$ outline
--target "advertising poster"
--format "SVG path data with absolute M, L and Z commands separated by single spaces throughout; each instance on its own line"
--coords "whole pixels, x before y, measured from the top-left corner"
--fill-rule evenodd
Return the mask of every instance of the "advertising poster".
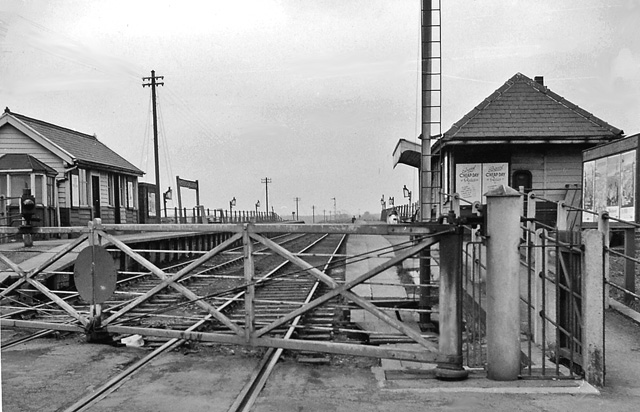
M 482 183 L 482 194 L 500 187 L 500 185 L 508 186 L 508 163 L 490 163 L 482 165 L 483 182 Z M 487 201 L 483 197 L 483 202 Z
M 611 217 L 619 218 L 620 210 L 620 155 L 615 155 L 607 158 L 606 189 L 606 209 Z
M 591 161 L 583 163 L 583 208 L 587 210 L 595 210 L 594 185 L 595 161 Z M 583 222 L 593 222 L 596 220 L 595 215 L 588 213 L 583 213 Z
M 599 213 L 601 211 L 606 210 L 606 187 L 607 165 L 607 161 L 605 157 L 601 159 L 597 159 L 595 164 L 594 179 L 594 211 Z
M 460 197 L 470 202 L 479 201 L 481 200 L 482 190 L 482 180 L 481 176 L 482 166 L 481 164 L 456 164 L 456 190 Z
M 621 160 L 620 165 L 620 219 L 631 221 L 635 221 L 635 178 L 636 160 L 635 151 L 630 151 L 620 155 Z
M 636 183 L 636 150 L 630 151 L 601 158 L 583 163 L 583 208 L 597 212 L 607 211 L 611 217 L 627 221 L 635 221 Z M 583 213 L 583 222 L 597 222 L 597 216 L 587 213 Z

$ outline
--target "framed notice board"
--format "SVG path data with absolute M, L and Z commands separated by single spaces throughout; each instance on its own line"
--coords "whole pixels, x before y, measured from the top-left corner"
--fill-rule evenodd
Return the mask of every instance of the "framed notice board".
M 635 222 L 639 222 L 638 186 L 639 182 L 638 173 L 638 156 L 640 152 L 638 145 L 640 134 L 629 137 L 583 151 L 582 178 L 582 204 L 584 209 L 599 213 L 606 210 L 611 217 L 622 220 Z M 597 222 L 597 216 L 590 213 L 582 213 L 582 223 L 590 223 Z

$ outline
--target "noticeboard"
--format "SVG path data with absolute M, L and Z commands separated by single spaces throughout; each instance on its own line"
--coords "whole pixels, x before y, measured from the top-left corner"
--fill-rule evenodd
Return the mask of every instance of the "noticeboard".
M 637 188 L 638 184 L 637 171 L 638 158 L 637 135 L 632 138 L 627 138 L 594 148 L 583 152 L 582 204 L 584 209 L 598 213 L 606 211 L 611 218 L 627 221 L 638 221 Z M 597 215 L 590 213 L 582 213 L 582 222 L 587 223 L 597 221 Z

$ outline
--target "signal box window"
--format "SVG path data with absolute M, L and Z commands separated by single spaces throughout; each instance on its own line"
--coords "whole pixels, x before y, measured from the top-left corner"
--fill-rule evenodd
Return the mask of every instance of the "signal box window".
M 528 192 L 532 190 L 532 175 L 530 171 L 526 170 L 518 170 L 513 173 L 512 180 L 512 187 L 521 191 Z

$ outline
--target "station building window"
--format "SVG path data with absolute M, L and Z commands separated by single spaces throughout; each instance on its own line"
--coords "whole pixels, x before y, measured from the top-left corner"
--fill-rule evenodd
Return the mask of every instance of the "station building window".
M 54 179 L 41 174 L 5 173 L 0 173 L 0 195 L 8 198 L 7 203 L 11 205 L 18 205 L 24 189 L 30 189 L 32 194 L 36 197 L 37 204 L 48 205 L 53 205 Z
M 19 200 L 23 193 L 23 189 L 27 188 L 30 189 L 31 187 L 31 176 L 28 174 L 9 174 L 9 180 L 10 190 L 11 204 L 19 204 L 20 200 Z
M 109 172 L 107 181 L 108 187 L 108 205 L 112 206 L 116 206 L 114 204 L 114 175 L 110 173 Z
M 72 207 L 81 207 L 89 205 L 89 189 L 87 177 L 87 170 L 82 169 L 72 172 L 71 177 L 71 203 Z
M 30 155 L 26 154 L 5 154 L 0 157 L 0 195 L 8 198 L 5 205 L 10 206 L 16 206 L 20 204 L 20 199 L 23 194 L 23 189 L 30 189 L 31 194 L 35 196 L 37 205 L 51 206 L 55 205 L 54 197 L 55 195 L 55 180 L 56 170 L 52 168 Z

